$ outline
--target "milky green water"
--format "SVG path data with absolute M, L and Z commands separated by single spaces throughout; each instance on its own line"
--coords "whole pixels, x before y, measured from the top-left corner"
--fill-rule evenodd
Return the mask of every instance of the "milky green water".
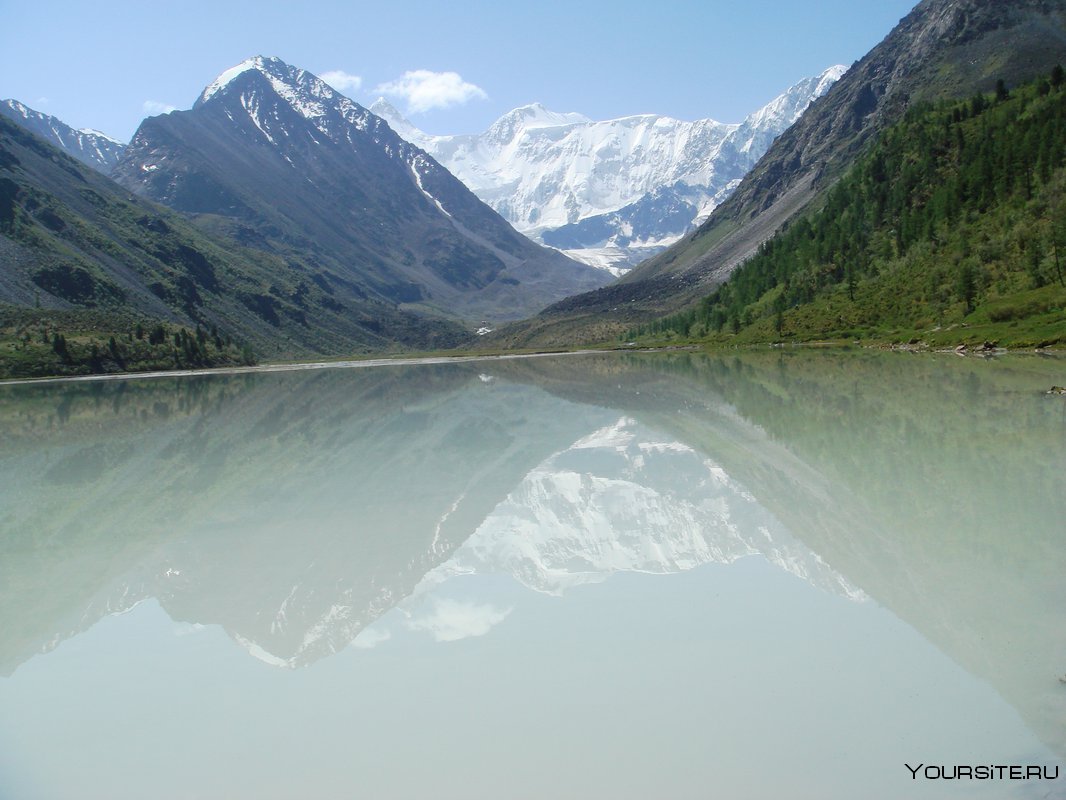
M 732 356 L 625 354 L 0 388 L 0 798 L 989 798 L 1066 798 L 1066 537 L 1066 400 L 1043 392 L 1066 381 L 1066 359 L 1015 356 L 998 360 L 898 354 L 775 352 Z M 942 780 L 925 776 L 956 765 L 1035 766 L 1057 780 Z

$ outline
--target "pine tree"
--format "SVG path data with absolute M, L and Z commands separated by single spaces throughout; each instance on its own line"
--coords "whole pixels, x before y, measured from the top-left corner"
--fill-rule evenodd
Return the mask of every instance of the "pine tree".
M 61 359 L 65 363 L 70 363 L 70 355 L 68 351 L 66 339 L 62 334 L 57 333 L 53 339 L 52 346 L 54 351 Z

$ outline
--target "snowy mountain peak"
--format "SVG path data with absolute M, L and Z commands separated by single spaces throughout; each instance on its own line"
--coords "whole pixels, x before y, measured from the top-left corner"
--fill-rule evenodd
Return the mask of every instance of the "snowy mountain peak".
M 32 109 L 13 98 L 0 102 L 0 113 L 27 129 L 50 142 L 78 160 L 106 175 L 117 162 L 126 146 L 123 142 L 93 129 L 75 129 L 54 117 Z
M 279 73 L 284 74 L 282 68 L 287 66 L 280 59 L 273 57 L 254 56 L 224 71 L 210 84 L 203 91 L 194 106 L 206 102 L 244 73 L 251 70 L 255 70 L 280 77 Z
M 305 117 L 311 118 L 322 116 L 330 105 L 344 112 L 359 106 L 334 90 L 330 86 L 313 74 L 288 64 L 276 57 L 256 56 L 224 71 L 206 87 L 193 107 L 196 108 L 223 93 L 243 75 L 253 71 L 262 75 L 271 85 L 274 91 Z
M 833 84 L 839 80 L 847 71 L 848 67 L 844 65 L 834 65 L 823 72 L 819 77 L 819 82 L 816 88 L 816 93 L 818 97 L 826 93 Z
M 403 116 L 401 112 L 397 109 L 383 97 L 378 97 L 375 101 L 369 108 L 369 110 L 387 121 L 391 124 L 394 120 L 407 126 L 412 124 Z
M 394 131 L 407 141 L 415 143 L 426 136 L 403 116 L 401 112 L 381 96 L 368 108 L 370 112 L 385 120 Z
M 493 123 L 485 134 L 487 138 L 502 143 L 511 142 L 526 132 L 543 129 L 589 124 L 593 121 L 581 114 L 573 112 L 566 113 L 552 112 L 539 103 L 532 103 L 512 110 L 503 115 Z
M 331 139 L 347 136 L 349 126 L 364 131 L 377 128 L 380 124 L 366 109 L 335 90 L 314 74 L 288 64 L 276 57 L 256 56 L 224 71 L 202 92 L 192 109 L 219 105 L 231 120 L 238 114 L 248 117 L 268 141 L 277 146 L 276 134 L 287 135 L 287 128 L 273 109 L 279 101 Z
M 848 68 L 842 65 L 834 65 L 819 75 L 802 80 L 749 116 L 741 123 L 735 135 L 737 149 L 742 153 L 756 152 L 759 156 L 769 147 L 775 137 L 796 121 L 813 101 L 825 94 Z
M 589 118 L 579 113 L 573 112 L 560 113 L 549 110 L 538 101 L 515 109 L 504 117 L 517 117 L 521 119 L 523 126 L 527 129 L 543 127 L 553 127 L 593 122 Z
M 2 102 L 17 113 L 24 117 L 28 117 L 31 112 L 29 108 L 17 100 L 11 99 L 7 99 Z
M 80 128 L 77 132 L 87 136 L 96 137 L 105 140 L 121 147 L 125 147 L 125 143 L 120 140 L 110 136 L 96 129 L 90 128 Z

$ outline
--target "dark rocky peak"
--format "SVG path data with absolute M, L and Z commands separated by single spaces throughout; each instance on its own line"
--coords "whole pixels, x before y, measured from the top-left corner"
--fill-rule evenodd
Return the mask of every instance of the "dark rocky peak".
M 319 131 L 335 141 L 346 139 L 351 142 L 351 127 L 380 139 L 383 127 L 379 119 L 362 106 L 336 91 L 312 73 L 289 65 L 277 58 L 257 56 L 223 72 L 200 95 L 193 107 L 194 111 L 208 112 L 216 109 L 234 121 L 236 114 L 246 115 L 255 121 L 257 128 L 271 138 L 268 126 L 294 121 L 288 115 L 294 114 L 310 123 Z

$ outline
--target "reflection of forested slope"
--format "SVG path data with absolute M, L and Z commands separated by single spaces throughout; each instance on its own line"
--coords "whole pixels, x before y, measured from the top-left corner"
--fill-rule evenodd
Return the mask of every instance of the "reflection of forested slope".
M 446 558 L 535 463 L 606 420 L 534 389 L 479 381 L 476 368 L 426 366 L 38 387 L 11 387 L 0 393 L 0 421 L 10 434 L 0 446 L 3 501 L 0 505 L 0 606 L 3 610 L 0 668 L 7 673 L 31 654 L 145 597 L 157 596 L 173 617 L 203 623 L 219 622 L 252 649 L 295 664 L 306 663 L 347 643 L 360 629 L 410 591 L 426 571 Z
M 1066 407 L 1061 398 L 1042 394 L 1051 384 L 1063 384 L 1066 360 L 1018 357 L 992 363 L 982 360 L 897 354 L 789 352 L 710 357 L 689 354 L 516 364 L 509 369 L 568 399 L 611 405 L 707 453 L 832 567 L 910 624 L 972 673 L 990 681 L 1047 743 L 1066 753 L 1066 693 L 1056 678 L 1066 671 Z

